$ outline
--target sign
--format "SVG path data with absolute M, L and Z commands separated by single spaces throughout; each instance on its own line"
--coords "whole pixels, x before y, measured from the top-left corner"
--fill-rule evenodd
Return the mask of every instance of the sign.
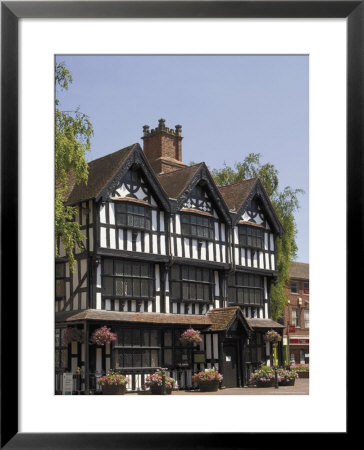
M 226 356 L 226 360 L 227 362 L 231 362 L 231 356 L 227 355 Z
M 296 329 L 295 325 L 288 325 L 288 329 L 289 333 L 295 333 Z
M 198 352 L 194 353 L 194 363 L 205 363 L 205 356 L 204 352 L 196 353 Z
M 309 338 L 290 338 L 290 345 L 309 345 Z
M 283 346 L 287 346 L 288 344 L 288 339 L 287 335 L 284 335 L 283 338 Z
M 62 394 L 65 395 L 72 395 L 73 387 L 73 373 L 63 373 L 63 385 Z

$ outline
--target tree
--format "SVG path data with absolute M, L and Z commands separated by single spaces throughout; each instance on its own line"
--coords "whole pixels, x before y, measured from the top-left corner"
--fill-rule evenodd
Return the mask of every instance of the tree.
M 296 256 L 297 252 L 296 237 L 297 230 L 294 218 L 294 214 L 299 208 L 298 195 L 305 192 L 301 189 L 293 189 L 289 186 L 279 191 L 279 179 L 277 169 L 270 163 L 263 164 L 260 162 L 261 154 L 250 153 L 241 163 L 236 163 L 233 169 L 225 164 L 222 169 L 213 169 L 211 172 L 216 184 L 221 186 L 256 177 L 259 177 L 274 207 L 278 217 L 282 224 L 285 231 L 282 237 L 278 237 L 276 242 L 277 256 L 277 267 L 278 275 L 276 283 L 271 286 L 271 312 L 273 320 L 277 320 L 282 316 L 287 300 L 284 289 L 289 279 L 289 269 L 291 262 Z
M 58 63 L 55 68 L 55 85 L 56 89 L 55 112 L 55 222 L 55 229 L 56 255 L 59 255 L 59 249 L 57 243 L 59 237 L 64 247 L 69 260 L 71 272 L 73 270 L 74 264 L 74 249 L 84 249 L 83 242 L 85 238 L 80 229 L 79 223 L 75 221 L 76 208 L 67 205 L 65 203 L 72 179 L 76 183 L 87 182 L 88 178 L 88 165 L 84 155 L 90 148 L 93 131 L 92 125 L 87 115 L 80 112 L 78 108 L 73 111 L 63 111 L 59 109 L 59 101 L 57 97 L 57 91 L 68 90 L 69 84 L 72 83 L 72 76 L 70 72 L 66 67 L 64 63 Z

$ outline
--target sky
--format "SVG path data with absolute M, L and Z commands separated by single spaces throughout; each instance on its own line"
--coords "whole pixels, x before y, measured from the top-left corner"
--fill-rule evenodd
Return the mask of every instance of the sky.
M 294 216 L 298 230 L 296 240 L 298 248 L 296 261 L 309 263 L 309 58 L 303 55 L 79 55 L 57 55 L 56 62 L 64 62 L 74 80 L 67 91 L 57 92 L 61 110 L 73 110 L 78 108 L 90 118 L 94 131 L 90 150 L 86 155 L 88 162 L 137 142 L 142 146 L 143 125 L 149 125 L 151 129 L 157 127 L 159 118 L 165 118 L 167 128 L 174 128 L 178 124 L 182 125 L 182 158 L 185 163 L 204 161 L 210 169 L 220 169 L 226 164 L 231 167 L 250 153 L 261 153 L 261 163 L 272 163 L 279 172 L 279 189 L 289 186 L 293 189 L 304 189 L 304 194 L 299 195 L 300 208 Z

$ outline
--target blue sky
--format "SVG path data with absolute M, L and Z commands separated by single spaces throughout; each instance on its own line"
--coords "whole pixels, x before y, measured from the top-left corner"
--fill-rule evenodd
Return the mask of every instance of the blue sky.
M 58 94 L 61 109 L 72 110 L 78 107 L 89 116 L 94 128 L 91 151 L 86 155 L 89 161 L 105 155 L 137 142 L 142 146 L 142 127 L 146 124 L 155 129 L 159 118 L 165 118 L 167 127 L 172 128 L 177 124 L 182 124 L 182 149 L 184 163 L 204 161 L 210 168 L 221 168 L 225 164 L 232 166 L 250 153 L 260 153 L 262 163 L 270 162 L 279 170 L 280 190 L 287 186 L 304 189 L 305 194 L 299 196 L 301 207 L 296 214 L 298 255 L 297 261 L 309 263 L 309 56 L 299 55 L 144 55 L 59 55 L 56 60 L 65 62 L 74 79 L 68 90 Z

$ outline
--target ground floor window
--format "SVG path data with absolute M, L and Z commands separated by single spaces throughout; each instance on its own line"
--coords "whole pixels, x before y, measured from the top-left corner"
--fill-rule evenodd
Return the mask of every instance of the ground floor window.
M 188 367 L 191 365 L 192 353 L 190 346 L 182 345 L 179 340 L 180 336 L 188 327 L 182 328 L 171 328 L 165 329 L 147 328 L 129 328 L 117 327 L 114 332 L 117 334 L 117 339 L 114 344 L 114 354 L 115 368 L 119 369 L 124 368 L 149 368 L 162 367 L 173 368 Z
M 64 337 L 66 328 L 56 328 L 55 333 L 55 368 L 61 370 L 67 370 L 68 368 L 68 345 L 64 343 Z

